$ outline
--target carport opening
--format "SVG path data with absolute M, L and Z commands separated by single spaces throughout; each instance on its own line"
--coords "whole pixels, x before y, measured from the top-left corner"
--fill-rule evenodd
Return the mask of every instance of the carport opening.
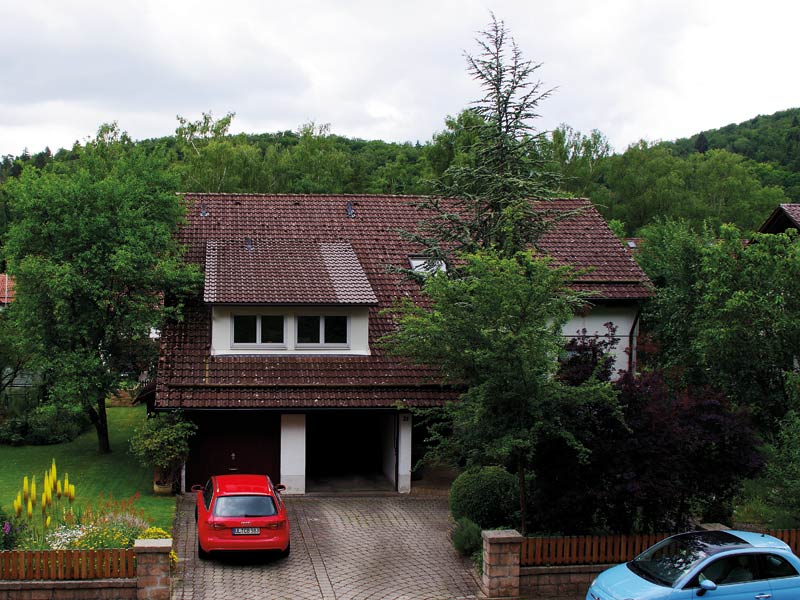
M 306 427 L 306 492 L 390 491 L 395 490 L 396 448 L 396 413 L 354 411 L 325 411 L 307 414 Z

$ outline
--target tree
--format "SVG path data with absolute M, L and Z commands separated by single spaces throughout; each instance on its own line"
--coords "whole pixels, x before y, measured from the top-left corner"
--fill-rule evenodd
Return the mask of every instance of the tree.
M 694 346 L 712 382 L 727 393 L 738 405 L 750 406 L 766 432 L 791 408 L 786 388 L 786 376 L 797 369 L 797 358 L 800 354 L 800 277 L 800 239 L 794 229 L 782 234 L 756 234 L 748 245 L 742 245 L 742 232 L 734 226 L 723 226 L 719 241 L 704 249 L 699 283 L 698 328 Z
M 424 245 L 432 258 L 444 260 L 452 274 L 454 253 L 495 248 L 510 257 L 534 244 L 544 230 L 557 217 L 542 210 L 534 210 L 530 199 L 552 197 L 558 176 L 541 155 L 540 147 L 542 137 L 532 125 L 539 103 L 551 94 L 533 77 L 540 65 L 525 59 L 503 23 L 493 16 L 488 30 L 480 33 L 477 42 L 481 52 L 475 56 L 467 54 L 468 71 L 486 93 L 471 109 L 474 117 L 462 119 L 465 129 L 475 140 L 466 163 L 452 162 L 434 188 L 437 196 L 422 201 L 421 206 L 433 215 L 410 238 Z M 443 203 L 441 197 L 449 198 Z
M 54 401 L 80 403 L 86 410 L 97 431 L 100 452 L 110 452 L 105 405 L 106 397 L 117 388 L 124 372 L 131 368 L 131 357 L 163 318 L 180 315 L 181 298 L 193 291 L 200 280 L 197 269 L 186 265 L 174 237 L 184 211 L 182 200 L 174 194 L 178 180 L 168 171 L 165 155 L 144 152 L 113 124 L 101 126 L 95 139 L 81 147 L 76 160 L 43 171 L 27 165 L 20 178 L 5 184 L 14 218 L 6 236 L 5 248 L 9 271 L 17 282 L 13 316 L 17 327 L 32 346 L 33 362 L 52 384 L 49 393 Z
M 709 143 L 707 138 L 702 131 L 697 137 L 695 141 L 694 146 L 695 150 L 700 153 L 703 154 L 709 150 Z
M 686 222 L 665 221 L 646 228 L 639 261 L 657 287 L 657 294 L 645 305 L 641 328 L 653 336 L 659 348 L 654 364 L 680 376 L 683 382 L 696 385 L 709 384 L 725 392 L 735 406 L 749 406 L 767 435 L 791 406 L 785 384 L 787 374 L 796 370 L 796 357 L 800 355 L 800 280 L 792 275 L 800 271 L 800 240 L 793 230 L 784 234 L 755 235 L 745 245 L 743 232 L 734 226 L 722 226 L 718 237 L 709 229 L 696 234 Z
M 460 278 L 450 278 L 441 273 L 427 277 L 423 290 L 431 302 L 430 310 L 407 301 L 398 307 L 398 331 L 387 338 L 393 351 L 422 363 L 438 365 L 445 381 L 466 390 L 457 402 L 450 403 L 442 413 L 447 435 L 435 437 L 437 454 L 470 465 L 502 465 L 517 473 L 520 499 L 521 529 L 526 530 L 528 472 L 540 436 L 558 437 L 584 455 L 586 451 L 562 425 L 563 417 L 585 405 L 613 405 L 614 395 L 609 385 L 592 378 L 577 387 L 568 386 L 555 377 L 559 356 L 563 351 L 562 327 L 580 301 L 564 287 L 568 271 L 553 266 L 548 260 L 524 252 L 508 259 L 489 249 L 466 256 Z

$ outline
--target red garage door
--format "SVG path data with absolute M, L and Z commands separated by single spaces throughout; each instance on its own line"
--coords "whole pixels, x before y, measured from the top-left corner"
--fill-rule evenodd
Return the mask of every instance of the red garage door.
M 205 482 L 211 475 L 235 473 L 249 473 L 268 474 L 276 484 L 280 481 L 280 413 L 262 411 L 223 411 L 217 412 L 210 411 L 186 414 L 198 426 L 198 430 L 191 443 L 190 456 L 187 465 L 186 485 L 188 490 L 191 485 Z

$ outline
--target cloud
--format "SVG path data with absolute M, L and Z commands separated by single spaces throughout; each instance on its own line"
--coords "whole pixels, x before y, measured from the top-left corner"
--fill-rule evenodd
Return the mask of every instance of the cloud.
M 234 131 L 270 131 L 294 129 L 305 122 L 331 123 L 333 131 L 344 135 L 400 141 L 424 141 L 443 126 L 445 115 L 455 115 L 481 93 L 466 73 L 463 51 L 475 51 L 474 36 L 489 23 L 489 8 L 508 25 L 526 57 L 543 64 L 538 73 L 545 86 L 558 89 L 541 107 L 540 128 L 548 129 L 565 122 L 582 131 L 599 128 L 619 150 L 640 138 L 670 138 L 794 106 L 800 90 L 794 71 L 794 30 L 800 7 L 775 0 L 762 0 L 757 9 L 742 1 L 653 0 L 649 2 L 572 0 L 550 3 L 491 0 L 390 1 L 380 0 L 298 1 L 287 3 L 235 0 L 226 4 L 204 0 L 138 0 L 53 2 L 30 0 L 0 8 L 3 27 L 0 51 L 0 154 L 66 146 L 93 133 L 102 121 L 116 120 L 137 139 L 172 134 L 177 113 L 193 119 L 209 109 L 218 115 L 235 110 Z

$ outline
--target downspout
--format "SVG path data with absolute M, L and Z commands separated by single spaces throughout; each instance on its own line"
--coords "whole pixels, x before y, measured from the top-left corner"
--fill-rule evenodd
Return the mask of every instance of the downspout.
M 640 314 L 640 304 L 637 305 L 637 309 L 629 335 L 628 370 L 631 373 L 635 373 L 636 361 L 636 335 Z

